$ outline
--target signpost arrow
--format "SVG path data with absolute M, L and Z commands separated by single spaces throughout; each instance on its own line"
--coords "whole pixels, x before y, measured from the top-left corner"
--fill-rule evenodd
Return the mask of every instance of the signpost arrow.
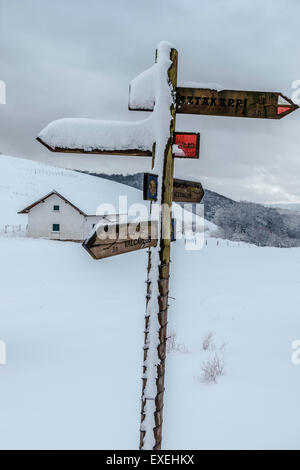
M 176 97 L 176 113 L 221 116 L 272 119 L 280 119 L 299 108 L 291 100 L 280 93 L 274 92 L 241 91 L 237 90 L 223 90 L 219 91 L 211 89 L 193 88 L 186 88 L 178 87 Z
M 141 148 L 134 148 L 129 146 L 125 150 L 124 148 L 116 149 L 106 148 L 103 145 L 101 148 L 85 149 L 84 147 L 80 148 L 74 148 L 62 147 L 57 145 L 51 146 L 40 136 L 35 139 L 50 151 L 60 153 L 69 153 L 92 154 L 106 155 L 127 156 L 136 156 L 151 157 L 154 151 Z M 173 157 L 178 158 L 199 158 L 200 137 L 200 133 L 176 132 L 174 134 L 174 145 L 175 149 L 173 152 Z
M 242 117 L 269 119 L 281 119 L 297 109 L 299 106 L 279 92 L 241 91 L 243 90 L 223 90 L 219 91 L 214 89 L 181 87 L 176 87 L 176 114 L 193 114 L 217 116 Z M 147 103 L 147 105 L 129 101 L 130 103 L 130 110 L 145 111 L 152 111 L 154 105 Z
M 119 149 L 102 148 L 101 149 L 97 148 L 93 149 L 77 148 L 68 148 L 57 146 L 52 147 L 43 140 L 42 137 L 37 137 L 36 140 L 46 147 L 49 150 L 53 152 L 73 153 L 88 154 L 113 155 L 119 156 L 135 156 L 152 157 L 152 150 L 147 150 L 135 148 Z
M 157 245 L 158 235 L 158 226 L 157 222 L 144 221 L 134 224 L 130 223 L 122 224 L 113 224 L 102 226 L 98 226 L 92 236 L 83 243 L 83 246 L 94 259 L 101 259 L 150 247 Z
M 143 249 L 157 246 L 158 238 L 158 225 L 157 221 L 142 221 L 120 224 L 116 224 L 98 225 L 93 233 L 88 239 L 84 241 L 83 246 L 90 255 L 96 260 L 102 259 Z M 176 241 L 176 221 L 172 217 L 171 222 L 171 241 Z
M 199 203 L 200 203 L 204 195 L 204 191 L 202 185 L 198 182 L 190 181 L 179 179 L 174 179 L 173 182 L 173 199 L 172 197 L 173 202 Z

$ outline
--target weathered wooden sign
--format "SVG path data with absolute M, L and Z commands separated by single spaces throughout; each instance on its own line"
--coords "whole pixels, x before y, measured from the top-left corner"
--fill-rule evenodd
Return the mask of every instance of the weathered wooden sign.
M 177 87 L 176 102 L 176 113 L 221 116 L 254 118 L 275 119 L 280 119 L 298 108 L 291 100 L 280 93 L 274 92 L 264 92 L 231 90 L 223 90 L 219 91 L 211 89 Z
M 180 132 L 174 132 L 173 142 L 178 149 L 173 150 L 173 157 L 180 158 L 194 158 L 199 159 L 200 139 L 200 133 Z
M 142 221 L 142 222 L 119 224 L 109 224 L 98 227 L 89 239 L 84 241 L 83 246 L 92 257 L 97 260 L 147 248 L 156 246 L 158 241 L 158 225 L 157 221 Z M 173 217 L 171 220 L 170 241 L 176 241 L 176 221 Z
M 202 185 L 198 182 L 179 179 L 173 178 L 173 196 L 172 198 L 173 202 L 200 203 L 204 195 L 204 191 Z M 153 174 L 144 173 L 143 198 L 145 200 L 157 201 L 157 196 L 158 176 Z
M 173 179 L 173 202 L 200 203 L 204 195 L 204 191 L 201 183 L 197 182 L 178 179 Z
M 156 246 L 158 237 L 157 222 L 153 221 L 147 221 L 134 224 L 130 223 L 124 224 L 112 224 L 98 227 L 90 238 L 83 243 L 83 246 L 94 259 L 101 259 L 142 249 L 150 247 Z M 105 239 L 105 232 L 110 235 Z

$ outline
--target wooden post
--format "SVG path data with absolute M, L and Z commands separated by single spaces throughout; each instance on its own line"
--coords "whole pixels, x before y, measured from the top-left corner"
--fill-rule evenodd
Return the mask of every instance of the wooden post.
M 157 248 L 149 249 L 148 258 L 147 298 L 146 305 L 143 376 L 141 413 L 140 450 L 161 450 L 163 414 L 165 369 L 167 325 L 170 261 L 170 238 L 162 237 L 170 228 L 170 221 L 169 214 L 160 213 L 160 239 Z M 170 132 L 168 141 L 164 150 L 162 174 L 158 174 L 161 187 L 160 200 L 161 208 L 172 208 L 173 182 L 173 172 L 174 166 L 172 149 L 176 115 L 175 104 L 175 93 L 177 85 L 177 60 L 178 54 L 176 49 L 171 49 L 170 57 L 171 65 L 168 71 L 168 81 L 170 85 L 170 94 L 174 100 L 170 108 Z M 157 363 L 150 366 L 156 367 L 155 393 L 149 395 L 147 388 L 149 361 L 150 360 L 149 353 L 153 348 L 157 348 Z M 153 273 L 157 273 L 157 281 L 150 280 Z M 150 304 L 156 308 L 156 312 L 148 308 Z M 153 299 L 154 292 L 158 293 L 157 299 Z M 153 282 L 157 282 L 158 290 L 153 286 Z M 152 162 L 152 170 L 155 163 L 155 155 Z M 153 338 L 153 330 L 158 335 Z M 153 323 L 158 330 L 153 329 Z

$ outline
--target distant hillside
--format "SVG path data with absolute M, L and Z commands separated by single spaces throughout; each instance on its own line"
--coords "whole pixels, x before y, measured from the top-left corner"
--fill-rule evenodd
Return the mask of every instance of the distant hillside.
M 263 205 L 244 201 L 235 201 L 210 190 L 206 189 L 203 201 L 205 219 L 219 226 L 216 236 L 234 241 L 241 241 L 255 244 L 259 246 L 292 247 L 300 246 L 300 214 L 293 211 L 272 207 L 267 207 Z M 143 186 L 143 173 L 139 173 L 131 175 L 122 175 L 116 174 L 108 175 L 104 174 L 90 173 L 91 175 L 104 178 L 128 185 L 141 190 Z
M 300 212 L 300 203 L 277 203 L 266 205 L 272 208 L 278 208 L 280 209 L 293 211 Z

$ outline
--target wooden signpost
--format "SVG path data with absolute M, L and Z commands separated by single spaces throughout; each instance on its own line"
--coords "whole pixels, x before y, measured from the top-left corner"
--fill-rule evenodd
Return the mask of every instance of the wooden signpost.
M 286 116 L 298 108 L 291 100 L 278 93 L 229 90 L 218 91 L 209 89 L 177 87 L 177 51 L 165 41 L 158 45 L 156 53 L 156 62 L 161 66 L 150 69 L 140 76 L 138 82 L 146 75 L 148 79 L 145 88 L 136 90 L 136 84 L 130 88 L 129 110 L 152 111 L 156 120 L 151 152 L 151 144 L 146 145 L 137 138 L 132 145 L 123 132 L 120 147 L 97 142 L 92 145 L 86 141 L 85 131 L 81 142 L 77 134 L 82 121 L 74 125 L 74 120 L 59 120 L 52 123 L 39 135 L 38 140 L 50 150 L 56 152 L 84 153 L 116 155 L 152 156 L 152 170 L 155 174 L 145 173 L 144 188 L 144 199 L 149 200 L 152 208 L 154 201 L 162 208 L 158 221 L 154 228 L 156 236 L 149 237 L 149 229 L 153 229 L 153 223 L 148 221 L 140 223 L 140 230 L 135 238 L 121 235 L 122 230 L 129 228 L 127 224 L 107 226 L 107 232 L 112 227 L 116 232 L 115 240 L 99 236 L 98 230 L 82 245 L 95 260 L 149 247 L 147 275 L 147 285 L 141 409 L 140 449 L 149 449 L 160 450 L 162 441 L 165 365 L 167 332 L 170 265 L 170 244 L 175 238 L 175 221 L 170 219 L 166 214 L 165 208 L 171 209 L 172 201 L 183 202 L 200 202 L 204 193 L 200 183 L 182 180 L 173 180 L 174 158 L 199 158 L 199 134 L 191 133 L 175 133 L 176 113 L 219 116 L 278 119 Z M 87 123 L 85 119 L 84 127 L 91 126 L 93 136 L 98 135 L 94 127 L 106 131 L 105 125 L 99 121 Z M 118 137 L 123 130 L 115 122 L 113 128 Z M 65 144 L 63 137 L 67 125 L 69 144 Z M 155 86 L 149 88 L 149 75 Z M 140 122 L 136 128 L 138 133 L 140 129 Z M 170 236 L 163 237 L 167 230 Z M 131 123 L 127 131 L 133 129 Z M 106 139 L 107 131 L 102 134 Z

